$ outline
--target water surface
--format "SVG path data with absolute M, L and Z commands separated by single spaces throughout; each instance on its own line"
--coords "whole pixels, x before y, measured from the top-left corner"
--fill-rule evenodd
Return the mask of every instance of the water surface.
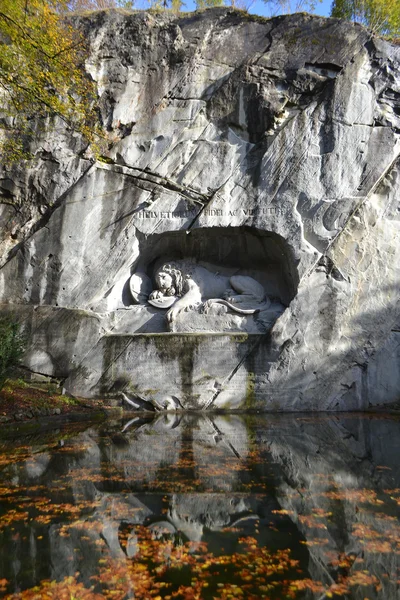
M 259 599 L 333 598 L 394 600 L 400 598 L 400 419 L 392 416 L 318 415 L 206 416 L 168 414 L 153 420 L 136 419 L 127 423 L 114 421 L 80 430 L 66 429 L 56 433 L 0 442 L 0 596 L 7 598 L 74 600 L 109 599 Z

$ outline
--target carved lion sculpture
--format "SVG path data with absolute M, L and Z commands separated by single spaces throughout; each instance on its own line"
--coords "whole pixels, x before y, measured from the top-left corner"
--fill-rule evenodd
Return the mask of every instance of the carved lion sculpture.
M 261 284 L 251 277 L 243 275 L 224 276 L 210 271 L 206 268 L 189 261 L 178 261 L 164 264 L 155 276 L 158 288 L 149 295 L 149 302 L 158 307 L 171 307 L 166 316 L 168 322 L 172 323 L 181 311 L 200 307 L 202 305 L 205 313 L 214 304 L 224 304 L 234 311 L 241 314 L 253 314 L 268 307 L 270 303 Z

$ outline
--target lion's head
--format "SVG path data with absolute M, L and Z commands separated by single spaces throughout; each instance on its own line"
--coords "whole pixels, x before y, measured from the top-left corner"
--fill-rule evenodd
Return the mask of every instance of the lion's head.
M 172 296 L 174 295 L 180 297 L 184 292 L 184 285 L 188 275 L 183 268 L 183 265 L 171 262 L 163 265 L 158 271 L 155 278 L 158 288 L 161 289 L 165 296 Z

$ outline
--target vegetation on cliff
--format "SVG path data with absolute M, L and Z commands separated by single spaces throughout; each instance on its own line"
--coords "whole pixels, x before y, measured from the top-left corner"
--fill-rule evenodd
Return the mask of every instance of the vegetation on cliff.
M 86 44 L 73 19 L 66 19 L 65 15 L 76 10 L 88 10 L 117 7 L 132 8 L 136 2 L 132 0 L 2 0 L 0 12 L 0 150 L 9 161 L 28 156 L 28 143 L 31 136 L 37 135 L 38 128 L 48 126 L 50 119 L 60 119 L 70 128 L 81 133 L 88 142 L 93 142 L 96 136 L 95 88 L 82 67 L 86 56 Z M 332 16 L 360 22 L 376 33 L 398 36 L 400 29 L 400 3 L 396 0 L 333 0 Z M 264 0 L 274 13 L 280 13 L 301 10 L 314 11 L 318 0 Z M 151 0 L 150 6 L 161 9 L 169 7 L 177 13 L 183 4 L 181 0 Z M 196 0 L 196 7 L 201 8 L 223 4 L 225 0 Z M 230 0 L 233 6 L 244 7 L 243 0 Z
M 395 37 L 400 35 L 400 2 L 397 0 L 334 0 L 332 8 L 331 16 L 345 19 L 360 23 L 376 34 L 381 34 Z
M 35 134 L 40 123 L 44 125 L 49 117 L 58 117 L 70 127 L 82 133 L 89 140 L 93 138 L 93 117 L 92 110 L 93 86 L 82 69 L 86 51 L 84 39 L 70 21 L 66 21 L 63 15 L 68 9 L 68 3 L 64 0 L 2 0 L 0 12 L 0 109 L 2 117 L 0 121 L 0 142 L 3 153 L 10 160 L 23 157 L 27 147 L 26 143 L 30 136 Z
M 18 363 L 24 351 L 24 339 L 20 332 L 20 326 L 15 322 L 3 316 L 0 320 L 0 390 L 1 390 L 10 372 Z

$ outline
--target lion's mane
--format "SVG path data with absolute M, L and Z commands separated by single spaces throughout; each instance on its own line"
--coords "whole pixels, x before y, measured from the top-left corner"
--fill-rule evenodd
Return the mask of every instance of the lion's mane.
M 164 272 L 170 275 L 172 278 L 175 290 L 175 295 L 180 297 L 186 292 L 185 288 L 186 280 L 190 277 L 192 272 L 193 266 L 189 261 L 183 261 L 178 263 L 171 261 L 173 262 L 166 263 L 159 269 L 157 273 Z

